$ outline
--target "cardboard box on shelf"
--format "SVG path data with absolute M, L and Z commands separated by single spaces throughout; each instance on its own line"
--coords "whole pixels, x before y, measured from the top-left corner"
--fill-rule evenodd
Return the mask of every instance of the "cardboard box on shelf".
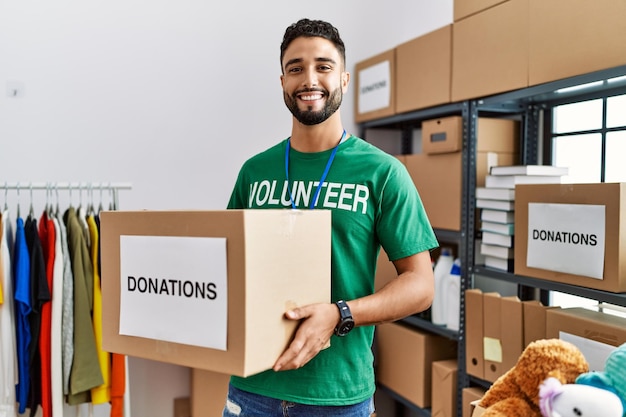
M 229 375 L 198 369 L 191 369 L 191 408 L 192 416 L 213 417 L 222 417 L 222 413 L 225 405 L 228 392 L 228 386 L 230 379 Z
M 355 66 L 354 80 L 355 92 L 355 122 L 359 123 L 385 117 L 394 115 L 396 112 L 395 106 L 396 96 L 396 50 L 394 48 L 359 62 Z
M 453 44 L 452 89 L 451 97 L 453 102 L 482 97 L 526 87 L 528 86 L 528 41 L 529 37 L 528 0 L 510 0 L 453 23 Z
M 515 211 L 515 274 L 611 292 L 626 292 L 626 253 L 623 249 L 626 238 L 626 222 L 622 219 L 626 204 L 626 183 L 597 183 L 593 184 L 541 184 L 516 186 Z M 586 218 L 585 222 L 580 222 L 580 218 Z
M 431 155 L 423 154 L 405 154 L 405 164 L 410 175 L 417 188 L 431 223 L 434 228 L 450 230 L 460 230 L 461 224 L 462 152 L 435 154 Z M 476 180 L 477 184 L 484 184 L 484 174 L 495 161 L 506 161 L 516 157 L 510 154 L 499 154 L 488 152 L 479 152 L 477 156 L 477 176 Z
M 529 25 L 529 85 L 534 85 L 614 67 L 626 65 L 626 52 L 622 41 L 626 36 L 626 26 L 623 21 L 626 14 L 626 3 L 621 0 L 604 0 L 601 8 L 584 0 L 530 0 Z
M 191 407 L 190 405 L 191 401 L 189 397 L 174 398 L 174 417 L 192 417 L 191 411 Z
M 378 382 L 412 403 L 422 408 L 430 407 L 432 395 L 431 387 L 432 379 L 432 363 L 436 361 L 455 358 L 457 354 L 457 343 L 452 340 L 420 330 L 409 328 L 399 323 L 387 323 L 376 327 L 376 373 Z
M 483 379 L 484 377 L 484 364 L 483 341 L 484 330 L 483 327 L 483 292 L 479 289 L 469 289 L 465 291 L 466 349 L 466 372 L 470 375 Z
M 102 295 L 103 303 L 103 348 L 108 351 L 191 367 L 244 376 L 269 369 L 288 344 L 297 324 L 284 320 L 284 311 L 293 306 L 330 301 L 330 247 L 331 213 L 326 210 L 224 210 L 220 211 L 152 211 L 106 212 L 101 213 Z M 300 268 L 297 281 L 292 280 L 295 268 Z
M 451 230 L 460 230 L 461 220 L 462 154 L 459 152 L 433 155 L 419 154 L 413 154 L 407 155 L 405 160 L 407 169 L 416 186 L 429 218 L 431 225 L 435 228 Z
M 547 310 L 560 307 L 552 306 L 544 306 L 539 300 L 528 300 L 522 302 L 523 308 L 524 336 L 524 347 L 534 341 L 544 339 L 546 338 L 546 314 Z
M 494 6 L 508 0 L 454 0 L 453 11 L 454 20 L 455 22 L 472 15 Z
M 473 413 L 477 405 L 480 400 L 485 394 L 486 390 L 480 387 L 469 387 L 461 389 L 463 390 L 461 395 L 463 406 L 462 405 L 463 413 L 463 417 L 473 417 Z
M 518 154 L 519 150 L 520 127 L 518 121 L 509 119 L 480 117 L 477 122 L 476 143 L 476 152 L 490 152 Z M 422 152 L 430 154 L 456 152 L 462 150 L 463 121 L 461 116 L 450 116 L 442 118 L 427 120 L 422 123 Z
M 401 113 L 443 104 L 450 103 L 452 50 L 452 25 L 447 25 L 443 27 L 401 44 L 396 47 L 396 112 Z
M 591 371 L 603 371 L 606 360 L 611 351 L 626 342 L 626 318 L 582 308 L 547 309 L 546 318 L 546 332 L 548 338 L 557 338 L 569 341 L 579 348 L 587 360 Z
M 375 279 L 375 291 L 379 290 L 391 281 L 397 277 L 397 272 L 393 263 L 389 259 L 385 251 L 381 248 L 377 262 L 377 265 Z
M 456 359 L 448 359 L 450 360 L 434 361 L 432 364 L 432 387 L 437 387 L 432 389 L 431 414 L 434 417 L 455 417 L 457 413 L 457 399 L 458 363 Z
M 521 301 L 516 297 L 501 297 L 499 293 L 492 292 L 483 294 L 483 341 L 484 363 L 484 379 L 490 382 L 494 382 L 499 377 L 514 366 L 523 349 L 523 313 Z

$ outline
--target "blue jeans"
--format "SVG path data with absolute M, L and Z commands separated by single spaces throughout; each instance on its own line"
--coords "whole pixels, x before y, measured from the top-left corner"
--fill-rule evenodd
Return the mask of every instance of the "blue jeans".
M 301 404 L 292 402 L 279 400 L 259 395 L 246 392 L 229 385 L 228 397 L 223 413 L 222 417 L 370 417 L 374 411 L 374 403 L 372 398 L 354 405 L 342 406 L 318 406 Z

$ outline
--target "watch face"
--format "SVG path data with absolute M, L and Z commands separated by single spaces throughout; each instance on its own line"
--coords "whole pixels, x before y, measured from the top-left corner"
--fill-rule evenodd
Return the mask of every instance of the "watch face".
M 344 336 L 350 332 L 354 327 L 354 321 L 352 320 L 345 320 L 340 323 L 337 329 L 337 335 L 340 336 Z

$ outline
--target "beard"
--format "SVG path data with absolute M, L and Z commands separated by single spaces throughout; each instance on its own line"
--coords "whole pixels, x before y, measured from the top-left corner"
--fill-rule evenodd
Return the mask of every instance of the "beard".
M 321 89 L 312 89 L 302 90 L 290 95 L 284 92 L 284 102 L 294 117 L 302 124 L 310 126 L 322 123 L 338 110 L 342 102 L 343 93 L 340 87 L 334 90 L 330 94 L 327 90 Z M 310 107 L 306 110 L 301 110 L 298 106 L 296 93 L 297 94 L 304 92 L 314 92 L 312 91 L 321 92 L 327 97 L 328 97 L 322 110 L 317 111 L 313 111 Z

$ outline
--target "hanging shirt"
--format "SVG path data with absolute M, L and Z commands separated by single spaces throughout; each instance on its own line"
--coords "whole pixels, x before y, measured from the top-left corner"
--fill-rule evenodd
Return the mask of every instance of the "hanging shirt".
M 3 281 L 4 283 L 4 277 L 3 260 L 1 252 L 0 253 L 0 307 L 4 302 L 3 285 L 4 287 Z M 0 239 L 3 235 L 3 229 L 4 229 L 2 221 L 2 213 L 0 213 Z
M 0 253 L 0 269 L 2 273 L 2 284 L 6 294 L 4 303 L 0 308 L 0 417 L 13 417 L 17 414 L 16 405 L 16 385 L 18 376 L 15 319 L 16 319 L 13 298 L 13 283 L 12 254 L 14 242 L 13 230 L 10 223 L 8 210 L 1 214 Z
M 30 256 L 31 304 L 31 313 L 29 317 L 31 333 L 31 343 L 29 347 L 30 361 L 29 369 L 30 377 L 30 389 L 27 402 L 27 407 L 30 408 L 30 415 L 33 417 L 42 403 L 42 360 L 40 352 L 42 313 L 44 304 L 50 301 L 51 297 L 46 276 L 46 268 L 41 241 L 39 237 L 36 218 L 29 215 L 26 221 L 25 228 L 25 234 Z
M 67 232 L 63 217 L 60 212 L 56 214 L 61 238 L 61 248 L 63 255 L 63 267 L 62 290 L 63 294 L 62 299 L 62 327 L 61 331 L 62 345 L 62 361 L 63 395 L 69 395 L 69 383 L 74 353 L 74 344 L 73 340 L 74 332 L 74 284 L 74 280 L 71 262 L 71 256 L 69 250 L 67 238 Z
M 83 229 L 74 208 L 70 207 L 65 213 L 64 218 L 67 228 L 68 244 L 74 280 L 74 357 L 70 377 L 68 403 L 74 405 L 91 401 L 90 389 L 102 385 L 104 381 L 100 370 L 92 320 L 93 298 L 93 268 Z
M 90 215 L 87 220 L 90 236 L 91 247 L 90 250 L 93 269 L 94 285 L 93 328 L 95 336 L 99 362 L 104 382 L 103 384 L 91 390 L 92 400 L 92 404 L 101 404 L 110 402 L 110 360 L 109 353 L 102 349 L 102 300 L 99 269 L 98 271 L 99 235 L 97 225 L 94 216 Z
M 14 298 L 16 306 L 16 342 L 18 362 L 18 382 L 16 386 L 16 400 L 19 405 L 18 412 L 21 414 L 25 412 L 29 390 L 30 372 L 29 366 L 30 360 L 29 350 L 31 339 L 29 316 L 31 312 L 30 258 L 26 241 L 23 218 L 19 217 L 16 221 L 16 231 L 14 253 L 14 271 L 15 291 Z
M 41 399 L 42 413 L 43 417 L 52 417 L 51 366 L 51 348 L 52 304 L 49 300 L 42 305 L 41 320 L 41 327 L 39 347 L 39 351 L 41 359 Z M 45 266 L 45 270 L 47 285 L 51 295 L 53 292 L 53 273 L 55 258 L 55 245 L 56 235 L 53 221 L 48 216 L 47 212 L 44 212 L 39 221 L 39 235 L 43 251 Z
M 124 413 L 124 398 L 126 383 L 126 359 L 125 355 L 115 353 L 111 353 L 111 374 L 110 378 L 111 382 L 110 393 L 110 402 L 111 406 L 110 417 L 123 417 Z M 101 267 L 101 259 L 100 254 L 101 250 L 100 241 L 100 220 L 99 215 L 95 215 L 95 221 L 98 232 L 98 275 L 100 275 Z
M 61 239 L 62 240 L 61 227 L 57 218 L 53 217 L 52 219 L 55 231 L 55 241 L 53 273 L 52 301 L 51 306 L 51 389 L 52 415 L 55 417 L 63 417 L 63 412 L 64 397 L 63 386 L 63 349 L 62 326 L 63 300 L 64 256 Z

